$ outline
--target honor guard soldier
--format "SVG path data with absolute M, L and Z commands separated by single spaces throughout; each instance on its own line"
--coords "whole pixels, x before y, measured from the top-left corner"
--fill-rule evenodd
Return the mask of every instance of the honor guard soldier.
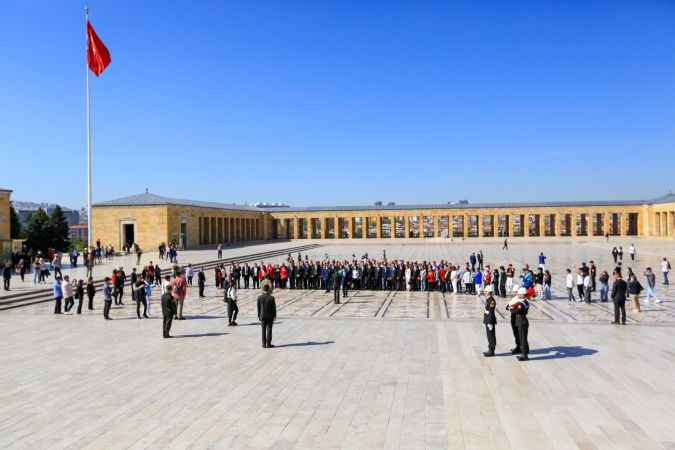
M 496 341 L 496 323 L 497 323 L 495 311 L 496 307 L 496 302 L 493 296 L 493 290 L 492 286 L 486 286 L 484 291 L 486 296 L 485 307 L 483 322 L 485 326 L 488 343 L 488 351 L 482 353 L 486 357 L 492 357 L 495 355 Z
M 517 292 L 517 296 L 510 301 L 506 308 L 511 312 L 512 324 L 514 328 L 514 335 L 516 339 L 516 348 L 512 350 L 512 353 L 521 353 L 518 357 L 518 361 L 527 361 L 529 352 L 528 334 L 529 328 L 529 323 L 527 318 L 527 314 L 529 309 L 529 303 L 527 299 L 527 289 L 521 286 Z

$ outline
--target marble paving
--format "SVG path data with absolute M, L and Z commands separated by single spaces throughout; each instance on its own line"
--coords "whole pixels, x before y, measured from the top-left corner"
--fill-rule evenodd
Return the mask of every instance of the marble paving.
M 514 340 L 500 299 L 497 358 L 482 358 L 485 347 L 481 299 L 474 296 L 433 293 L 354 291 L 339 305 L 332 304 L 332 292 L 275 290 L 279 316 L 274 328 L 275 349 L 260 349 L 260 330 L 255 317 L 257 291 L 241 289 L 239 327 L 227 327 L 222 292 L 214 288 L 209 273 L 205 299 L 198 299 L 196 287 L 191 288 L 185 309 L 188 320 L 174 322 L 174 339 L 161 339 L 160 307 L 155 294 L 149 321 L 135 318 L 135 304 L 112 308 L 113 321 L 103 321 L 99 296 L 93 312 L 53 316 L 51 303 L 0 312 L 3 348 L 0 354 L 0 447 L 15 449 L 435 449 L 675 449 L 675 402 L 674 291 L 658 286 L 664 304 L 644 306 L 640 314 L 629 310 L 628 326 L 610 326 L 611 303 L 567 304 L 558 276 L 564 268 L 593 257 L 602 266 L 610 265 L 604 241 L 570 246 L 562 243 L 545 247 L 556 282 L 554 301 L 534 301 L 530 329 L 531 361 L 522 364 L 507 352 Z M 475 247 L 460 243 L 386 247 L 389 255 L 463 260 Z M 531 262 L 539 251 L 535 243 L 502 252 L 496 247 L 482 247 L 488 262 Z M 664 248 L 646 241 L 634 270 L 655 264 Z M 320 258 L 325 252 L 351 254 L 352 247 L 334 245 L 312 251 Z

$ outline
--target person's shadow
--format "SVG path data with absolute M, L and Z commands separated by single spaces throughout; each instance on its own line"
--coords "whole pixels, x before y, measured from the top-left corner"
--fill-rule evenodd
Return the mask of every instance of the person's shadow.
M 538 348 L 530 351 L 529 356 L 529 361 L 550 360 L 568 358 L 575 358 L 579 357 L 590 356 L 598 352 L 597 350 L 578 346 L 554 346 L 556 347 Z M 503 353 L 498 356 L 512 356 L 512 353 Z M 541 356 L 535 356 L 537 355 L 543 355 Z
M 190 338 L 203 337 L 207 337 L 222 336 L 227 335 L 227 333 L 221 332 L 209 332 L 211 333 L 191 334 L 175 335 L 174 338 Z
M 327 341 L 319 342 L 311 341 L 295 343 L 283 344 L 279 345 L 275 345 L 275 348 L 292 347 L 316 346 L 332 344 L 335 342 L 331 340 L 332 341 Z

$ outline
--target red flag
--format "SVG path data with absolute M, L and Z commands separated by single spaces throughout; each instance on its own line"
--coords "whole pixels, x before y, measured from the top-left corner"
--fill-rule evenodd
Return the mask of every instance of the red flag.
M 98 36 L 91 25 L 89 21 L 87 21 L 87 58 L 88 66 L 97 77 L 104 71 L 111 61 L 110 53 Z

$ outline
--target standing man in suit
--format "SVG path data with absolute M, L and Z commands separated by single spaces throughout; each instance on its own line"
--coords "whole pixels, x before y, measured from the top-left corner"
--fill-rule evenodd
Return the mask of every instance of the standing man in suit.
M 171 338 L 170 331 L 172 324 L 173 319 L 176 312 L 176 304 L 174 298 L 172 294 L 173 288 L 172 284 L 167 283 L 165 287 L 165 293 L 161 297 L 161 303 L 163 315 L 163 338 Z
M 258 317 L 261 323 L 262 337 L 262 348 L 272 348 L 275 346 L 271 344 L 272 338 L 272 331 L 273 323 L 276 318 L 276 306 L 274 297 L 270 293 L 270 286 L 266 283 L 263 287 L 263 294 L 260 295 L 257 300 L 257 307 Z
M 612 287 L 610 296 L 614 304 L 614 321 L 610 323 L 617 325 L 620 323 L 625 326 L 626 322 L 626 316 L 625 307 L 627 287 L 626 281 L 622 279 L 621 273 L 618 269 L 613 272 L 614 282 Z

